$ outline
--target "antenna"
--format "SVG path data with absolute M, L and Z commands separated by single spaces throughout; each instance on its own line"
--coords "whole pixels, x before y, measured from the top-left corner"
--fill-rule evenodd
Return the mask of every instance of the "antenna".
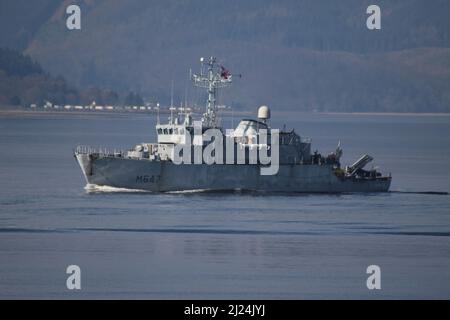
M 207 60 L 202 57 L 200 59 L 201 67 L 199 75 L 195 74 L 191 76 L 195 86 L 207 89 L 208 94 L 208 98 L 206 107 L 206 111 L 203 115 L 202 122 L 206 127 L 212 127 L 214 128 L 218 126 L 217 111 L 216 103 L 218 94 L 218 89 L 231 85 L 233 75 L 227 70 L 223 66 L 219 66 L 215 57 L 211 57 Z
M 186 107 L 187 103 L 187 84 L 185 84 L 185 88 L 184 99 L 184 107 Z
M 192 69 L 189 69 L 189 75 L 187 80 L 189 80 L 185 82 L 185 107 L 187 106 L 189 98 L 188 95 L 189 97 L 189 89 L 188 82 L 192 77 Z
M 170 112 L 170 116 L 169 121 L 170 124 L 174 124 L 174 121 L 173 112 L 176 111 L 176 107 L 171 107 L 169 108 Z
M 232 128 L 234 128 L 234 112 L 233 103 L 231 106 L 231 114 Z
M 156 108 L 157 108 L 157 123 L 159 126 L 160 122 L 160 115 L 159 110 L 160 112 L 160 105 L 158 101 Z
M 171 102 L 170 107 L 173 107 L 173 98 L 174 84 L 174 80 L 172 80 L 171 83 Z

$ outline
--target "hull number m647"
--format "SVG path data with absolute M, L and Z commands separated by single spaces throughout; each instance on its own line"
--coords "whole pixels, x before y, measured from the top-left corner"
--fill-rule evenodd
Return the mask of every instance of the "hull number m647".
M 136 176 L 136 183 L 154 183 L 158 181 L 159 177 L 160 176 L 148 175 L 138 175 L 140 176 Z

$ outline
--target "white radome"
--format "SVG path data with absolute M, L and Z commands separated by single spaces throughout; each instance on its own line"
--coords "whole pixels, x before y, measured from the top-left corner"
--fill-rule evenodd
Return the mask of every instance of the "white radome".
M 265 120 L 270 119 L 270 108 L 264 105 L 260 107 L 259 106 L 258 113 L 258 118 L 261 119 Z

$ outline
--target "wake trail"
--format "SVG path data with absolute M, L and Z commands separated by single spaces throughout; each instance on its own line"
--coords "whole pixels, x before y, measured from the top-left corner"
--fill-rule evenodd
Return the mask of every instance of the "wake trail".
M 397 190 L 388 191 L 391 193 L 395 193 L 412 194 L 416 194 L 433 195 L 450 195 L 450 192 L 440 191 L 405 191 Z

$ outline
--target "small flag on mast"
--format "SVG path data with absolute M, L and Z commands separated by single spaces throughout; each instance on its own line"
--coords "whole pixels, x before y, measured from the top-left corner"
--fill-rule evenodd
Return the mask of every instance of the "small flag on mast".
M 229 70 L 228 70 L 222 66 L 221 67 L 221 77 L 225 79 L 228 79 L 231 74 Z

